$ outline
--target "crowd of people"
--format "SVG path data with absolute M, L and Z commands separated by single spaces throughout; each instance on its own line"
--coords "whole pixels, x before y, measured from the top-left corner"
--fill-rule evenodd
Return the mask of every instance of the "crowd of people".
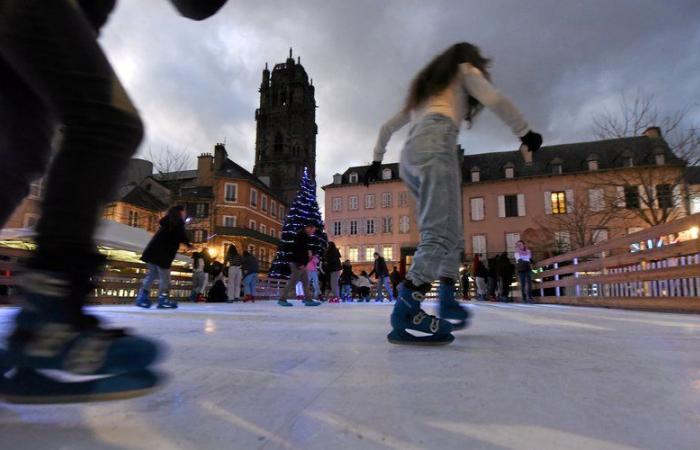
M 534 302 L 532 295 L 531 268 L 532 255 L 523 240 L 517 242 L 514 254 L 514 263 L 505 251 L 490 258 L 486 258 L 481 254 L 474 254 L 471 266 L 465 265 L 462 269 L 460 282 L 464 298 L 469 298 L 471 290 L 470 281 L 470 275 L 475 285 L 473 290 L 475 294 L 475 300 L 484 301 L 513 302 L 513 298 L 510 289 L 516 275 L 521 290 L 520 297 L 525 304 Z

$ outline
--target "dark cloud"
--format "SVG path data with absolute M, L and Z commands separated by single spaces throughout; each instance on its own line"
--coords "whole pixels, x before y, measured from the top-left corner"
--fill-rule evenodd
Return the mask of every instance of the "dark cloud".
M 618 94 L 642 89 L 656 94 L 662 111 L 699 103 L 700 75 L 700 5 L 696 0 L 660 2 L 656 0 L 576 1 L 532 0 L 464 1 L 370 0 L 230 1 L 217 17 L 203 22 L 193 22 L 180 18 L 166 1 L 122 0 L 101 40 L 145 118 L 148 129 L 144 148 L 185 147 L 195 156 L 225 138 L 233 158 L 252 170 L 255 125 L 253 117 L 258 101 L 257 89 L 264 64 L 283 62 L 291 45 L 317 86 L 318 162 L 319 184 L 329 183 L 333 174 L 353 164 L 369 162 L 378 126 L 400 106 L 412 76 L 435 54 L 454 42 L 466 40 L 478 44 L 493 60 L 494 82 L 522 109 L 531 125 L 542 132 L 550 144 L 594 138 L 591 131 L 592 115 L 614 106 Z M 516 148 L 515 138 L 489 113 L 484 113 L 460 140 L 469 153 Z M 392 140 L 386 160 L 397 161 L 402 134 Z

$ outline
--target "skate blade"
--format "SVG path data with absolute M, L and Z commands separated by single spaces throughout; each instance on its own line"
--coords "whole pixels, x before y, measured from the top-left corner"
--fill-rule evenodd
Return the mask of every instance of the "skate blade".
M 45 376 L 31 369 L 25 369 L 21 375 L 16 374 L 12 377 L 3 379 L 0 389 L 0 398 L 11 404 L 66 404 L 124 400 L 148 395 L 160 389 L 165 381 L 165 377 L 147 369 L 130 373 L 110 376 L 94 380 L 78 382 L 61 382 Z
M 386 336 L 389 343 L 397 345 L 424 346 L 442 346 L 447 345 L 453 342 L 455 338 L 452 334 L 425 336 L 415 336 L 405 331 L 399 332 L 394 330 Z

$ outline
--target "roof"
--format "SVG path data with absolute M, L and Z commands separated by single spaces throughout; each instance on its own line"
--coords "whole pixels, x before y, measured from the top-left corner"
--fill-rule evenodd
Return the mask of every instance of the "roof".
M 260 189 L 275 197 L 280 202 L 286 204 L 281 195 L 273 190 L 256 176 L 238 164 L 226 157 L 222 168 L 216 171 L 216 176 L 234 179 L 242 179 L 247 181 L 256 186 Z
M 388 163 L 381 165 L 380 176 L 380 180 L 377 180 L 376 183 L 386 182 L 399 180 L 399 163 Z M 367 170 L 370 168 L 369 164 L 364 166 L 354 166 L 349 168 L 342 174 L 335 174 L 341 176 L 341 185 L 350 184 L 349 179 L 351 173 L 357 173 L 358 177 L 358 183 L 361 183 Z M 391 170 L 391 177 L 387 180 L 383 180 L 383 173 L 385 169 Z M 333 183 L 321 187 L 324 188 L 336 186 L 339 184 Z
M 153 211 L 162 211 L 167 209 L 168 205 L 164 203 L 154 195 L 149 192 L 140 186 L 136 186 L 120 199 L 122 202 Z
M 533 154 L 533 164 L 524 164 L 522 155 L 519 150 L 464 155 L 462 169 L 463 180 L 470 180 L 472 169 L 480 171 L 480 181 L 498 180 L 505 179 L 504 167 L 514 167 L 514 178 L 520 178 L 553 175 L 553 165 L 561 164 L 561 174 L 588 172 L 588 160 L 598 160 L 598 170 L 622 168 L 625 158 L 632 157 L 634 167 L 655 165 L 655 155 L 661 153 L 665 155 L 665 163 L 669 165 L 683 165 L 684 161 L 677 157 L 662 138 L 651 138 L 642 136 L 566 144 L 543 147 Z M 329 184 L 322 188 L 349 184 L 349 175 L 354 172 L 358 174 L 358 183 L 362 180 L 365 173 L 370 165 L 350 167 L 341 176 L 341 184 Z M 392 171 L 392 180 L 398 179 L 398 163 L 382 164 L 382 169 L 389 167 Z M 698 182 L 700 182 L 700 173 L 698 173 Z
M 213 188 L 209 186 L 196 186 L 194 187 L 185 187 L 181 188 L 180 193 L 180 197 L 193 198 L 213 199 L 214 197 Z

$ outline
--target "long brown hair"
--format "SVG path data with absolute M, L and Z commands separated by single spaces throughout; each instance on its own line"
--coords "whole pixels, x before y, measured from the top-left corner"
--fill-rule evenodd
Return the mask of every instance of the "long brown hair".
M 481 71 L 487 79 L 491 79 L 488 70 L 490 60 L 482 56 L 478 47 L 466 42 L 462 42 L 453 45 L 437 56 L 417 74 L 412 82 L 404 108 L 405 111 L 413 110 L 430 97 L 443 91 L 452 81 L 458 72 L 460 63 L 469 63 Z M 468 100 L 467 116 L 465 120 L 469 121 L 484 107 L 474 98 L 469 95 Z

